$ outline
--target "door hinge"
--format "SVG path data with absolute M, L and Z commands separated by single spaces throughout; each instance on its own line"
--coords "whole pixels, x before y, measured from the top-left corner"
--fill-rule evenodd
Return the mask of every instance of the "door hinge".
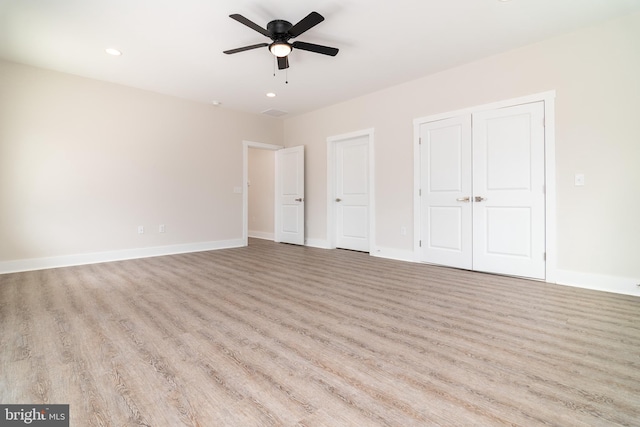
M 422 242 L 423 241 L 419 240 L 419 247 L 422 247 Z
M 546 252 L 544 252 L 543 255 L 543 260 L 546 261 Z
M 545 194 L 546 194 L 546 185 L 543 185 L 542 188 L 542 193 Z
M 422 194 L 421 189 L 419 189 L 419 196 L 423 195 Z
M 423 138 L 419 137 L 419 145 L 423 144 L 422 143 L 422 139 Z

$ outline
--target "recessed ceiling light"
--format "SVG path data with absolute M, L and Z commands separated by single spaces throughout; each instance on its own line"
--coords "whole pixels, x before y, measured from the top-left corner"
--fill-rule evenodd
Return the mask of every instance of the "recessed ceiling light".
M 266 96 L 271 98 L 276 97 L 276 94 L 272 92 L 270 92 L 266 94 Z
M 222 103 L 220 101 L 214 100 L 213 99 L 212 104 L 215 106 L 220 106 Z
M 108 48 L 104 50 L 107 52 L 105 53 L 107 53 L 114 56 L 121 56 L 122 54 L 122 52 L 114 48 Z

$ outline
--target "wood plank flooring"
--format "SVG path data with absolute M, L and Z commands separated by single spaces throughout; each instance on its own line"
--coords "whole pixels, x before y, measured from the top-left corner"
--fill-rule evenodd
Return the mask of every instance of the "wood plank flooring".
M 640 298 L 372 257 L 358 252 L 314 249 L 252 239 L 249 247 L 13 274 L 0 275 L 0 403 L 69 403 L 72 426 L 531 426 L 640 426 Z

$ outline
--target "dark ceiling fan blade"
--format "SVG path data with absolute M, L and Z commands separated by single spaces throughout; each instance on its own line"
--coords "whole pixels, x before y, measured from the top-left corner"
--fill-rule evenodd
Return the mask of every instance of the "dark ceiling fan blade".
M 289 65 L 288 56 L 284 56 L 286 57 L 278 57 L 277 59 L 278 65 L 278 69 L 280 70 L 284 69 L 289 68 Z
M 242 47 L 234 49 L 224 51 L 223 53 L 228 54 L 233 54 L 249 50 L 268 46 L 268 43 L 259 43 L 261 44 L 256 44 Z
M 293 38 L 294 38 L 300 35 L 318 24 L 324 20 L 324 17 L 317 12 L 313 11 L 299 22 L 289 29 L 288 34 Z
M 296 41 L 291 45 L 296 49 L 304 50 L 331 56 L 336 56 L 340 49 L 304 42 Z
M 271 34 L 265 29 L 239 14 L 231 14 L 233 15 L 229 15 L 229 17 L 239 22 L 260 33 L 266 36 L 267 37 L 271 37 Z

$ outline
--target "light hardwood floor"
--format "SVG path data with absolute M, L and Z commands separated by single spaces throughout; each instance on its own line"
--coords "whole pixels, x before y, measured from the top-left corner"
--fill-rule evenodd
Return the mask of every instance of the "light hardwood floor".
M 314 249 L 252 239 L 250 247 L 13 274 L 0 276 L 0 403 L 69 403 L 72 426 L 469 426 L 517 425 L 594 426 L 640 426 L 640 298 L 372 257 L 358 252 Z

